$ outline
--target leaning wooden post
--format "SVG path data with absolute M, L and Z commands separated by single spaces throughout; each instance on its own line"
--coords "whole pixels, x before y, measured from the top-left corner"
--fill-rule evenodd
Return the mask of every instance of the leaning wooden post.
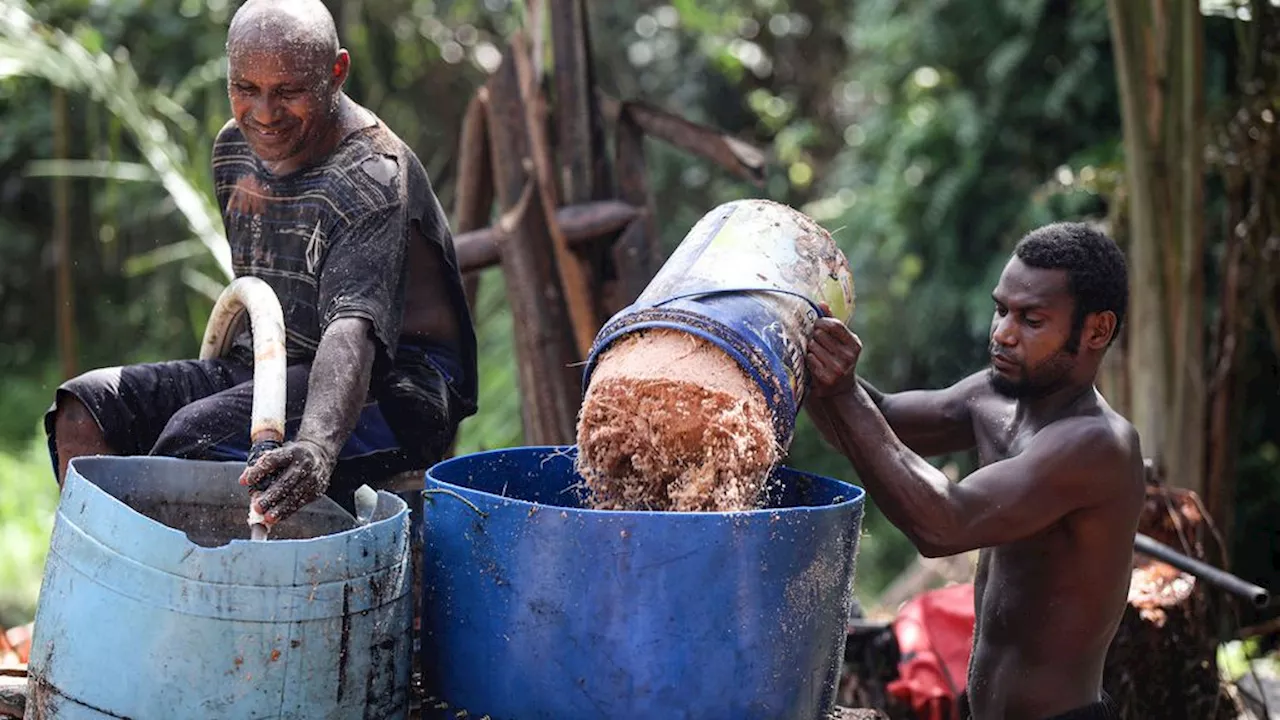
M 499 69 L 489 80 L 488 126 L 495 184 L 501 212 L 497 225 L 501 234 L 501 263 L 514 325 L 524 438 L 528 444 L 568 444 L 574 441 L 576 416 L 581 397 L 581 371 L 574 366 L 577 354 L 569 315 L 561 290 L 552 242 L 533 177 L 526 118 L 512 50 L 509 46 Z
M 558 176 L 562 204 L 576 205 L 615 197 L 611 181 L 609 157 L 606 148 L 604 120 L 597 95 L 591 42 L 585 0 L 550 0 L 549 9 L 555 71 L 553 79 L 555 129 Z M 610 315 L 606 294 L 605 281 L 616 273 L 609 241 L 573 248 L 586 266 L 594 312 L 602 320 Z
M 584 0 L 552 0 L 550 5 L 553 45 L 556 71 L 554 77 L 557 142 L 561 163 L 562 200 L 567 204 L 578 204 L 611 197 L 608 157 L 606 153 L 604 122 L 595 88 L 590 37 Z
M 557 185 L 555 181 L 552 158 L 546 131 L 546 100 L 529 61 L 526 40 L 522 32 L 516 32 L 510 46 L 524 108 L 530 155 L 535 175 L 537 200 L 541 205 L 554 253 L 555 262 L 572 327 L 579 359 L 585 359 L 600 323 L 594 311 L 587 267 L 572 250 L 556 218 L 556 210 L 559 205 Z
M 457 182 L 455 231 L 457 235 L 485 228 L 489 224 L 494 198 L 494 183 L 487 121 L 488 87 L 483 85 L 469 102 L 464 116 L 459 147 L 459 168 Z M 469 273 L 464 276 L 464 284 L 469 304 L 474 314 L 480 274 Z

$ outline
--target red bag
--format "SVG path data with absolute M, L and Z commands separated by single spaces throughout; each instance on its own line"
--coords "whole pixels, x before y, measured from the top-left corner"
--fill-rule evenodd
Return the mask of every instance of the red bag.
M 920 594 L 903 605 L 894 622 L 894 632 L 900 647 L 899 677 L 887 686 L 888 692 L 909 705 L 920 720 L 959 720 L 957 699 L 965 689 L 974 629 L 974 589 L 971 583 L 953 585 Z

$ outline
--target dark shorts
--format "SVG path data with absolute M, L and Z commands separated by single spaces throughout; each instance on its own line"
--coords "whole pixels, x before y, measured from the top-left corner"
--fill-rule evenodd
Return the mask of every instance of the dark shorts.
M 44 421 L 51 458 L 57 467 L 55 409 L 67 394 L 80 400 L 96 420 L 108 445 L 121 455 L 153 455 L 203 460 L 247 461 L 253 390 L 253 373 L 249 351 L 238 348 L 225 359 L 181 360 L 92 370 L 61 385 Z M 452 387 L 461 370 L 452 353 L 426 344 L 401 341 L 393 371 L 376 383 L 351 435 L 340 452 L 328 493 L 342 504 L 351 491 L 365 483 L 375 486 L 395 473 L 426 468 L 440 459 L 452 443 L 460 417 Z M 311 365 L 293 364 L 286 369 L 286 441 L 295 437 L 303 413 Z
M 1120 720 L 1119 711 L 1114 702 L 1107 693 L 1102 692 L 1102 700 L 1061 713 L 1043 720 Z M 959 700 L 959 706 L 961 720 L 971 720 L 968 703 L 967 695 L 962 693 Z

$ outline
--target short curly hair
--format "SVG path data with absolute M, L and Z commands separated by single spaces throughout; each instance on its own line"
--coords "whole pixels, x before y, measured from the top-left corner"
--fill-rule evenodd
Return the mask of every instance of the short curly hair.
M 1014 253 L 1025 265 L 1043 269 L 1059 269 L 1067 271 L 1069 289 L 1075 301 L 1071 340 L 1072 352 L 1078 343 L 1086 315 L 1111 310 L 1116 316 L 1117 321 L 1109 345 L 1118 337 L 1124 320 L 1128 301 L 1128 276 L 1126 259 L 1117 244 L 1106 234 L 1080 222 L 1058 222 L 1041 227 L 1025 235 L 1016 245 Z

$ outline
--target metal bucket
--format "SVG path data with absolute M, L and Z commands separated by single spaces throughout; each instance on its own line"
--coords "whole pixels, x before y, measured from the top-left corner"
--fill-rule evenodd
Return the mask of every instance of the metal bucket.
M 854 287 L 846 257 L 817 222 L 790 207 L 767 200 L 751 199 L 726 203 L 710 211 L 697 222 L 636 301 L 612 317 L 598 332 L 584 369 L 584 388 L 588 386 L 599 356 L 616 340 L 639 330 L 661 327 L 690 333 L 714 343 L 736 361 L 760 387 L 774 417 L 776 436 L 781 447 L 789 446 L 807 383 L 804 359 L 808 336 L 820 312 L 818 303 L 827 303 L 833 316 L 849 323 L 854 310 Z
M 447 460 L 428 470 L 425 488 L 422 632 L 424 686 L 443 705 L 439 716 L 523 720 L 579 718 L 733 718 L 820 718 L 834 706 L 852 592 L 864 499 L 858 486 L 785 468 L 776 471 L 781 488 L 766 509 L 736 513 L 599 512 L 580 508 L 572 447 L 524 447 L 486 452 Z
M 333 501 L 323 497 L 273 527 L 271 542 L 248 541 L 245 489 L 237 483 L 244 463 L 191 461 L 157 457 L 86 457 L 71 461 L 58 509 L 37 612 L 29 671 L 28 720 L 51 718 L 401 718 L 407 716 L 411 650 L 411 583 L 408 562 L 409 516 L 403 500 L 381 491 L 371 523 L 361 526 Z

